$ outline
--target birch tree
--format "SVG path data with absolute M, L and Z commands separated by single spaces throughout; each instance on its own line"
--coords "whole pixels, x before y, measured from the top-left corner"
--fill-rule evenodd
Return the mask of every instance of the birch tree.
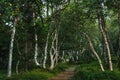
M 96 57 L 98 61 L 102 71 L 105 71 L 103 66 L 102 63 L 102 62 L 98 54 L 95 50 L 91 41 L 89 37 L 86 33 L 83 32 L 83 34 L 86 38 L 87 39 L 91 50 Z
M 35 50 L 34 59 L 36 66 L 40 66 L 41 65 L 38 61 L 38 37 L 37 32 L 36 25 L 35 12 L 33 10 L 33 24 L 35 32 L 34 34 L 35 40 Z
M 49 54 L 50 54 L 50 62 L 51 60 L 50 66 L 50 70 L 52 70 L 55 66 L 55 60 L 57 63 L 58 58 L 57 60 L 58 56 L 58 42 L 57 38 L 58 40 L 57 36 L 58 38 L 57 33 L 58 35 L 57 30 L 56 28 L 55 31 L 53 35 L 52 42 Z
M 14 42 L 16 29 L 15 27 L 16 27 L 18 20 L 16 17 L 14 20 L 14 24 L 13 24 L 11 38 L 9 51 L 9 55 L 8 68 L 8 77 L 11 77 L 12 71 L 12 58 L 13 54 Z
M 48 45 L 50 34 L 50 28 L 48 23 L 45 24 L 48 24 L 48 31 L 46 40 L 44 52 L 44 57 L 43 64 L 43 68 L 46 69 L 46 64 L 48 52 Z M 46 10 L 47 18 L 48 20 L 49 12 L 49 2 L 47 2 L 46 6 L 47 10 L 46 8 L 47 12 Z
M 105 27 L 106 28 L 105 23 L 104 19 L 105 21 L 103 14 L 102 13 L 98 13 L 98 17 L 99 27 L 102 34 L 103 35 L 103 39 L 104 39 L 107 52 L 108 60 L 109 65 L 109 69 L 112 71 L 113 70 L 111 57 L 110 48 L 107 37 L 106 31 Z

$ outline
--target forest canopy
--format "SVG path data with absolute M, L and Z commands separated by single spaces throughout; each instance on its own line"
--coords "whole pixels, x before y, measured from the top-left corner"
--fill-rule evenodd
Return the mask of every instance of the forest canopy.
M 104 72 L 105 71 L 113 71 L 117 69 L 120 69 L 120 1 L 118 0 L 1 0 L 0 3 L 0 59 L 0 73 L 2 69 L 3 70 L 7 71 L 7 77 L 11 77 L 12 73 L 18 74 L 20 73 L 29 71 L 33 69 L 39 68 L 45 70 L 50 70 L 50 71 L 54 70 L 57 66 L 58 65 L 62 63 L 72 63 L 81 65 L 82 64 L 88 64 L 88 63 L 96 61 L 99 66 L 99 69 Z

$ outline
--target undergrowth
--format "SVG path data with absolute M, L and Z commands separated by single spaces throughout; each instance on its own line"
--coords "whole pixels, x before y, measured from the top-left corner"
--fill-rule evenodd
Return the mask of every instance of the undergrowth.
M 120 80 L 120 71 L 119 71 L 116 69 L 113 71 L 106 70 L 105 72 L 102 72 L 100 68 L 98 63 L 94 62 L 93 63 L 87 64 L 83 64 L 79 66 L 75 69 L 75 74 L 73 78 L 70 80 Z
M 13 74 L 12 77 L 8 78 L 4 75 L 6 74 L 0 74 L 0 80 L 48 80 L 48 78 L 52 77 L 59 73 L 59 72 L 63 71 L 71 65 L 65 63 L 61 63 L 59 64 L 55 67 L 56 68 L 51 71 L 42 69 L 35 69 L 27 72 L 23 72 L 17 75 L 18 74 Z

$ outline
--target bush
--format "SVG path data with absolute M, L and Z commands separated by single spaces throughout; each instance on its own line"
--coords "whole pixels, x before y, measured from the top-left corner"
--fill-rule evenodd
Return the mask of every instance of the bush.
M 24 72 L 18 75 L 16 75 L 16 74 L 11 77 L 6 79 L 4 78 L 5 79 L 0 79 L 1 80 L 47 80 L 49 78 L 54 76 L 58 73 L 65 70 L 65 69 L 69 67 L 69 65 L 65 63 L 61 63 L 57 65 L 54 70 L 51 71 L 42 69 L 35 69 L 29 72 Z
M 120 75 L 119 77 L 120 73 L 108 71 L 104 72 L 96 72 L 96 73 L 88 71 L 81 71 L 77 72 L 73 78 L 70 80 L 120 80 Z
M 99 65 L 95 63 L 90 63 L 92 64 L 85 64 L 77 67 L 75 71 L 75 75 L 74 76 L 71 80 L 120 80 L 120 75 L 119 77 L 120 73 L 120 72 L 116 70 L 114 71 L 108 71 L 102 72 L 100 69 Z
M 5 75 L 0 73 L 0 80 L 4 80 L 6 77 Z
M 46 71 L 43 71 L 39 69 L 35 69 L 35 70 L 28 72 L 17 75 L 13 75 L 12 77 L 7 79 L 8 80 L 47 80 L 48 78 L 53 76 L 54 75 Z

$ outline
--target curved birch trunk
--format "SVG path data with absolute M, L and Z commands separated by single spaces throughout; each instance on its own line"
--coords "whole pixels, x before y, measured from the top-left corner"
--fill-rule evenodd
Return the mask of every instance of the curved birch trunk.
M 113 69 L 111 57 L 110 49 L 107 37 L 105 26 L 104 16 L 102 14 L 98 13 L 98 17 L 99 27 L 101 32 L 103 36 L 103 38 L 105 42 L 105 47 L 106 45 L 108 59 L 109 67 L 110 71 L 113 71 Z
M 44 54 L 43 67 L 45 70 L 46 66 L 47 57 L 48 49 L 48 45 L 49 35 L 50 35 L 49 31 L 48 31 L 46 44 L 45 47 Z
M 43 68 L 46 69 L 46 64 L 48 51 L 48 44 L 50 33 L 50 32 L 48 27 L 48 32 L 46 41 L 44 53 L 43 64 Z M 47 16 L 48 19 L 49 13 L 49 1 L 46 6 L 47 10 L 46 12 Z M 42 19 L 41 18 L 41 20 L 42 20 Z M 43 23 L 43 22 L 42 21 L 42 23 Z M 49 26 L 49 23 L 48 24 Z
M 40 65 L 37 58 L 38 56 L 38 37 L 35 29 L 35 52 L 34 59 L 36 66 L 40 66 Z
M 95 50 L 91 41 L 89 37 L 86 33 L 83 33 L 83 34 L 87 39 L 89 43 L 90 48 L 96 57 L 98 61 L 102 71 L 105 71 L 103 67 L 102 62 L 99 56 Z
M 54 56 L 56 55 L 56 51 L 54 45 L 56 37 L 56 34 L 55 34 L 52 40 L 52 42 L 50 52 L 50 59 L 51 63 L 50 64 L 50 68 L 48 69 L 52 70 L 53 70 L 53 69 L 55 65 L 55 60 Z
M 36 66 L 40 66 L 41 65 L 38 61 L 38 57 L 37 59 L 38 55 L 38 37 L 36 27 L 35 28 L 35 50 L 34 59 Z M 36 25 L 35 20 L 35 13 L 33 11 L 33 18 L 34 22 L 33 26 L 35 26 Z

